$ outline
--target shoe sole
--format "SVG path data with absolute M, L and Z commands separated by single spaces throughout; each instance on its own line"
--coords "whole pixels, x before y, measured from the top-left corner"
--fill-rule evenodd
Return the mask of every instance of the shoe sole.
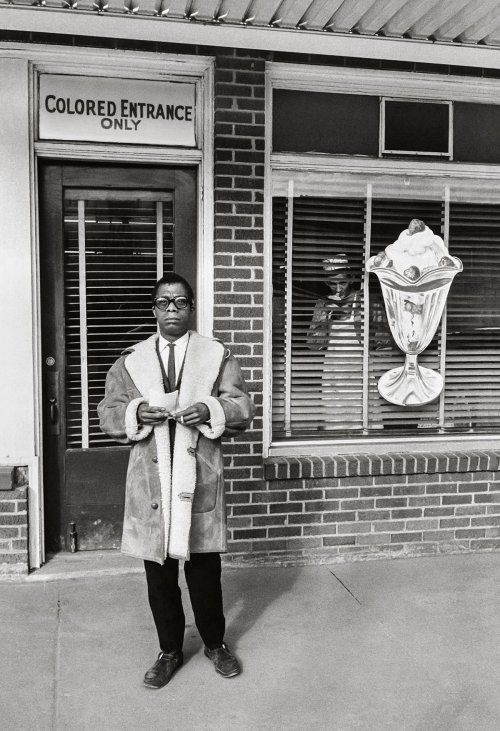
M 215 667 L 216 672 L 220 675 L 225 678 L 229 678 L 236 677 L 241 674 L 242 671 L 241 670 L 235 671 L 231 673 L 227 674 L 222 672 L 216 668 Z

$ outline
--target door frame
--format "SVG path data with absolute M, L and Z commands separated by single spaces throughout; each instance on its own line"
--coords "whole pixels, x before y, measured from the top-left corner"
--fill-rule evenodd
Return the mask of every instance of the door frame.
M 23 153 L 30 162 L 30 198 L 27 205 L 21 202 L 15 212 L 19 220 L 28 218 L 31 222 L 32 314 L 33 350 L 33 387 L 35 414 L 33 451 L 24 458 L 30 471 L 28 501 L 29 541 L 29 566 L 37 569 L 45 562 L 44 510 L 42 420 L 42 351 L 40 314 L 41 310 L 38 178 L 38 160 L 42 158 L 68 162 L 145 164 L 196 168 L 198 181 L 197 280 L 198 301 L 197 314 L 197 329 L 204 335 L 212 335 L 214 294 L 213 283 L 214 269 L 213 246 L 213 132 L 214 57 L 53 46 L 32 44 L 0 44 L 0 56 L 19 60 L 28 70 L 27 89 L 28 103 L 27 110 L 29 135 Z M 196 90 L 196 148 L 121 144 L 105 144 L 37 141 L 38 95 L 38 77 L 40 73 L 69 73 L 73 75 L 164 81 L 192 81 Z M 21 87 L 26 80 L 20 77 Z

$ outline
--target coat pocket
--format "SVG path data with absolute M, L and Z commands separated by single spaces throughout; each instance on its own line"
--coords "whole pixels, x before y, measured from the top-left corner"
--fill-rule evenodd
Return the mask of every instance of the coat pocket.
M 219 450 L 214 450 L 209 441 L 200 436 L 197 450 L 194 455 L 196 459 L 196 485 L 193 500 L 193 504 L 192 509 L 193 513 L 201 513 L 213 511 L 216 505 L 218 493 L 222 485 L 222 467 L 221 456 Z M 204 450 L 205 441 L 209 442 L 208 448 Z

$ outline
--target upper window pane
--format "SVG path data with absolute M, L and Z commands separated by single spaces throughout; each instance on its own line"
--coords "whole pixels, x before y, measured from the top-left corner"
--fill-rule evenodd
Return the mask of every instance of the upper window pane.
M 278 89 L 273 91 L 273 152 L 316 152 L 336 154 L 378 156 L 379 148 L 379 98 L 374 96 L 347 94 L 336 94 Z
M 435 103 L 412 101 L 406 101 L 383 99 L 382 104 L 383 130 L 382 153 L 410 154 L 415 153 L 431 155 L 450 155 L 449 143 L 450 135 L 450 103 Z
M 463 162 L 480 162 L 492 164 L 500 164 L 500 105 L 491 105 L 454 102 L 454 151 L 453 156 L 456 161 Z M 475 131 L 471 135 L 471 130 Z

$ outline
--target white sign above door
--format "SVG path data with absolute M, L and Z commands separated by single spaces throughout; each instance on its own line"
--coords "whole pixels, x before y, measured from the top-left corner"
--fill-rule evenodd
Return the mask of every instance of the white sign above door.
M 184 83 L 63 75 L 41 74 L 39 78 L 39 139 L 50 140 L 93 141 L 99 142 L 191 147 L 196 146 L 195 124 L 196 100 L 194 83 Z

